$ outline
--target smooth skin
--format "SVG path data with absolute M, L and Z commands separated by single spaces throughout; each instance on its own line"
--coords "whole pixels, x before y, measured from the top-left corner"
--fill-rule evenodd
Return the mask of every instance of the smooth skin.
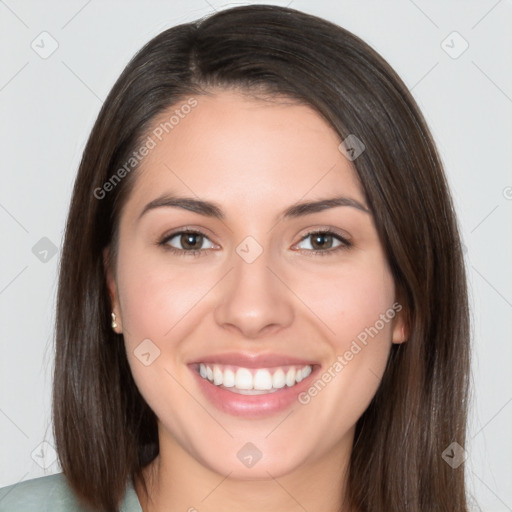
M 325 372 L 361 333 L 397 302 L 394 282 L 370 212 L 351 206 L 340 206 L 295 218 L 280 218 L 282 211 L 297 203 L 343 196 L 359 202 L 367 210 L 363 190 L 350 161 L 339 151 L 340 137 L 314 109 L 288 100 L 258 99 L 236 91 L 220 90 L 196 98 L 198 103 L 143 160 L 132 191 L 121 213 L 117 262 L 107 277 L 119 331 L 123 333 L 129 363 L 139 390 L 158 418 L 160 454 L 144 471 L 153 477 L 149 503 L 138 481 L 135 486 L 144 512 L 179 511 L 221 512 L 231 510 L 289 512 L 340 512 L 356 423 L 377 391 L 392 344 L 405 342 L 403 311 L 390 320 L 326 387 L 305 406 L 297 402 L 287 410 L 257 420 L 222 413 L 204 397 L 187 363 L 208 355 L 230 352 L 286 354 L 319 362 Z M 144 211 L 147 204 L 167 193 L 216 203 L 225 215 L 220 219 L 175 207 L 163 206 Z M 236 453 L 249 441 L 261 451 L 262 459 L 250 469 L 240 462 Z M 142 364 L 133 351 L 147 338 L 161 353 L 149 366 Z M 250 235 L 264 251 L 250 264 L 235 250 Z M 168 237 L 186 228 L 202 232 L 204 237 Z M 333 231 L 318 244 L 309 231 Z M 192 249 L 202 249 L 198 256 L 189 254 Z M 334 235 L 351 242 L 348 247 Z M 182 249 L 179 256 L 168 248 Z M 154 124 L 170 117 L 167 113 Z

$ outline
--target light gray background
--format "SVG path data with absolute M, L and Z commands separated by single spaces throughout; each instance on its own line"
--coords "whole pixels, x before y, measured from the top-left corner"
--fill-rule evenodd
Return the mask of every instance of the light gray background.
M 174 1 L 128 1 L 72 0 L 67 2 L 0 0 L 0 101 L 1 115 L 0 136 L 0 215 L 1 237 L 0 268 L 1 353 L 0 360 L 0 486 L 61 471 L 54 459 L 50 417 L 54 307 L 59 254 L 44 253 L 44 245 L 32 252 L 32 248 L 45 236 L 60 250 L 70 192 L 84 145 L 103 100 L 131 56 L 152 37 L 168 27 L 197 18 L 229 5 L 214 0 Z M 329 19 L 359 35 L 382 54 L 404 79 L 425 113 L 445 163 L 459 216 L 465 245 L 473 316 L 474 345 L 473 362 L 474 391 L 466 452 L 469 488 L 474 498 L 472 509 L 499 512 L 512 510 L 512 332 L 512 231 L 512 178 L 510 167 L 512 148 L 512 63 L 512 4 L 511 0 L 453 1 L 402 0 L 392 1 L 288 1 L 274 4 L 287 5 Z M 52 38 L 59 44 L 55 52 L 45 59 L 38 54 L 51 49 Z M 464 39 L 470 47 L 455 59 L 465 46 Z

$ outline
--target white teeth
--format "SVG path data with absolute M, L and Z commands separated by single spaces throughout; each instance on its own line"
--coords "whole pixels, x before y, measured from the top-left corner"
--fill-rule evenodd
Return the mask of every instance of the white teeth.
M 274 374 L 272 378 L 272 387 L 275 388 L 279 389 L 285 386 L 286 382 L 285 381 L 285 375 L 283 370 L 282 369 L 278 369 Z
M 223 374 L 223 380 L 222 384 L 226 387 L 234 387 L 235 385 L 235 375 L 233 371 L 229 369 L 226 369 Z
M 215 385 L 217 385 L 222 384 L 223 380 L 223 373 L 221 369 L 220 369 L 218 365 L 215 365 L 213 369 L 213 381 Z
M 269 371 L 264 369 L 258 369 L 254 377 L 253 386 L 254 390 L 270 390 L 272 387 L 272 377 Z
M 239 389 L 248 390 L 253 389 L 253 378 L 250 370 L 243 368 L 239 368 L 235 375 L 235 387 Z
M 288 370 L 288 371 L 286 374 L 285 381 L 286 385 L 290 387 L 294 385 L 295 383 L 295 379 L 296 373 L 295 369 L 292 368 Z
M 310 375 L 312 371 L 312 365 L 306 365 L 302 367 L 287 366 L 282 368 L 272 369 L 263 368 L 250 370 L 246 368 L 227 366 L 216 364 L 212 365 L 201 363 L 199 365 L 199 373 L 201 377 L 208 380 L 217 386 L 221 386 L 225 388 L 232 388 L 231 391 L 236 392 L 243 392 L 243 394 L 261 394 L 266 391 L 270 392 L 274 392 L 286 386 L 291 387 L 300 382 Z

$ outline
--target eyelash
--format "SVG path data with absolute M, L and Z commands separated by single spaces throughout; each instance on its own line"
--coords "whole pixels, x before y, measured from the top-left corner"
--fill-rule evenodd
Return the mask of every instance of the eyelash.
M 184 229 L 165 236 L 162 240 L 158 242 L 159 247 L 160 245 L 163 249 L 179 256 L 188 257 L 198 257 L 206 255 L 209 249 L 202 249 L 190 250 L 178 249 L 169 245 L 168 242 L 179 235 L 188 234 L 199 235 L 204 237 L 209 240 L 206 234 L 202 233 L 201 231 Z M 301 249 L 297 251 L 305 253 L 309 256 L 315 255 L 324 256 L 328 256 L 351 247 L 353 245 L 347 239 L 332 231 L 326 230 L 313 230 L 304 235 L 298 243 L 302 242 L 311 236 L 316 235 L 332 236 L 342 244 L 332 249 L 324 250 L 312 249 L 314 250 Z

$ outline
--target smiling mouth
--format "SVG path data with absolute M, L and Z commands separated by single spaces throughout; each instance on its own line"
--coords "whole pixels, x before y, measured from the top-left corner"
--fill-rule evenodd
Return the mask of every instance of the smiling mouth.
M 198 363 L 195 368 L 198 374 L 204 379 L 216 386 L 231 392 L 246 395 L 260 395 L 278 392 L 284 388 L 290 388 L 296 385 L 309 376 L 313 369 L 313 365 L 290 365 L 267 368 L 245 368 L 240 366 L 216 364 L 202 363 Z

